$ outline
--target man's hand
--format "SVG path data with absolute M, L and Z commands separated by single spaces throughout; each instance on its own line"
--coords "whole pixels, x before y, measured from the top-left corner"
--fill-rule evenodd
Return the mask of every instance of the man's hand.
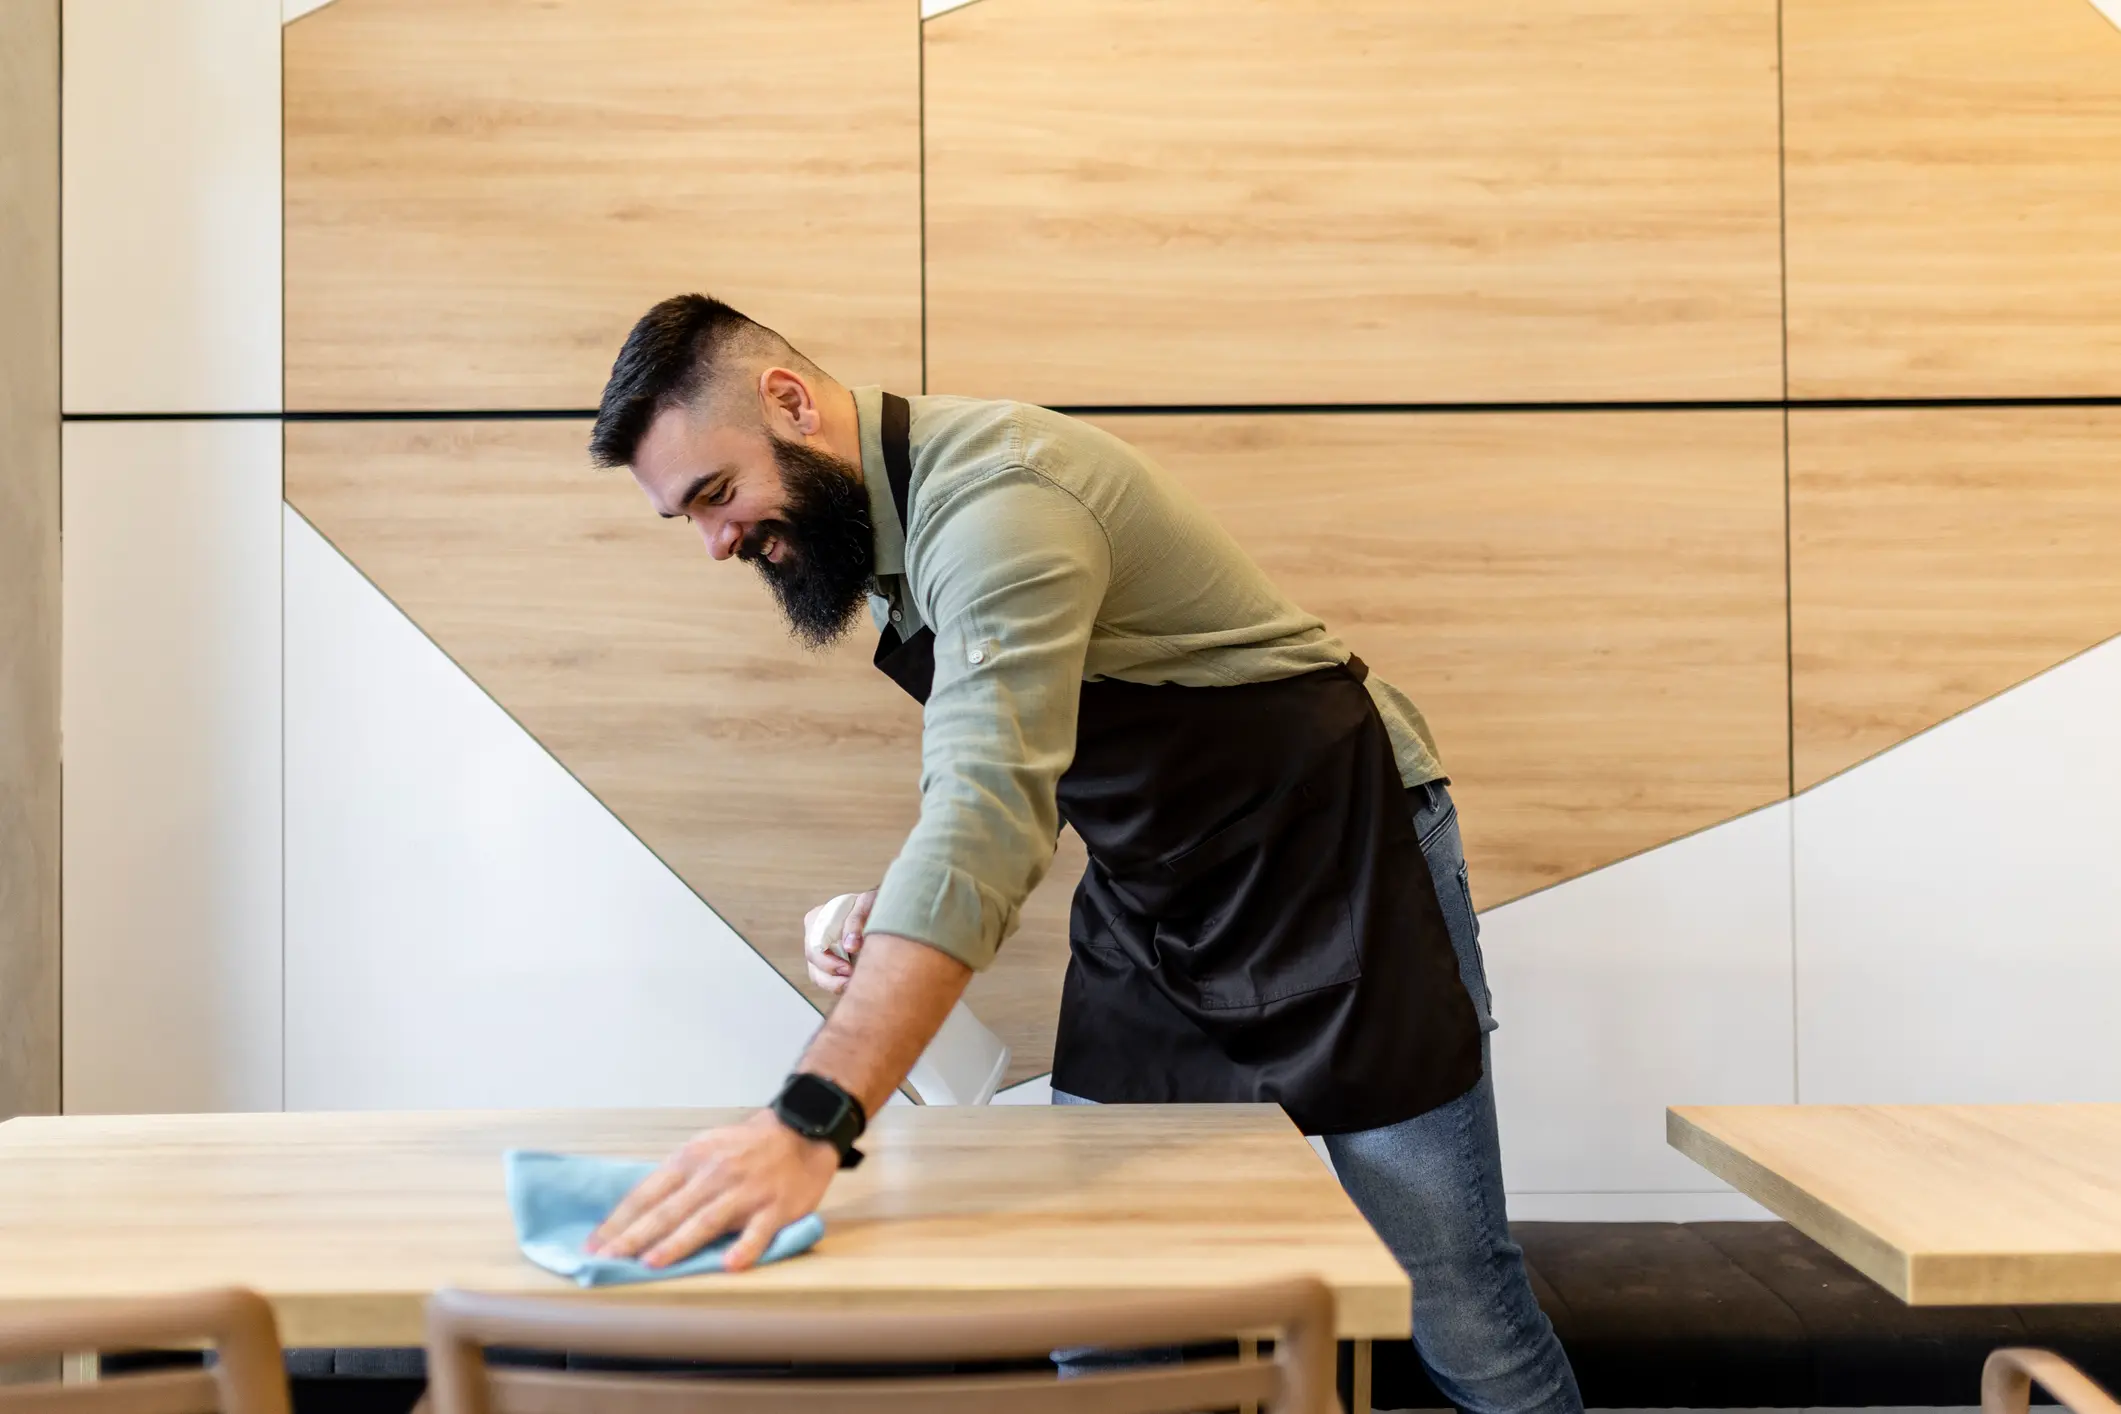
M 863 944 L 865 926 L 877 896 L 877 890 L 872 889 L 859 894 L 840 931 L 840 936 L 820 938 L 816 946 L 806 945 L 805 953 L 809 974 L 814 984 L 836 996 L 846 988 L 853 974 L 856 959 Z M 829 903 L 809 910 L 804 917 L 804 935 L 807 941 L 812 931 L 813 922 Z M 836 946 L 847 955 L 843 957 L 826 949 Z
M 754 1265 L 779 1229 L 816 1209 L 839 1165 L 839 1155 L 830 1143 L 806 1139 L 785 1126 L 771 1112 L 761 1110 L 740 1124 L 699 1134 L 633 1190 L 593 1234 L 587 1248 L 592 1255 L 641 1258 L 648 1266 L 659 1267 L 678 1261 L 730 1230 L 742 1232 L 725 1257 L 725 1267 L 734 1273 Z
M 700 1134 L 629 1194 L 592 1236 L 587 1246 L 591 1255 L 642 1256 L 653 1266 L 676 1262 L 727 1231 L 742 1230 L 725 1263 L 732 1272 L 754 1264 L 778 1228 L 815 1210 L 840 1162 L 831 1144 L 802 1139 L 766 1109 L 735 1126 Z M 926 944 L 886 934 L 865 935 L 864 964 L 795 1067 L 831 1079 L 857 1098 L 871 1117 L 880 1111 L 934 1036 L 972 976 L 966 964 Z

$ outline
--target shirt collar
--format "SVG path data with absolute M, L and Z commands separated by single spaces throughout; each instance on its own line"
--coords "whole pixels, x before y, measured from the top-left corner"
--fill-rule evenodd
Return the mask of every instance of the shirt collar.
M 874 574 L 879 578 L 904 574 L 905 532 L 892 497 L 889 476 L 882 445 L 882 387 L 866 386 L 852 389 L 858 421 L 862 477 L 867 490 L 874 535 Z

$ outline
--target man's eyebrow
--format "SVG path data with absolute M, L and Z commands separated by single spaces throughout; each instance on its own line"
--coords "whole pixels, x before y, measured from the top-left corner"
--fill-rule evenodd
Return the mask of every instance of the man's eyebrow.
M 688 485 L 682 495 L 676 502 L 679 509 L 675 511 L 658 511 L 661 517 L 667 519 L 680 518 L 684 516 L 686 510 L 716 476 L 722 474 L 718 472 L 698 477 Z

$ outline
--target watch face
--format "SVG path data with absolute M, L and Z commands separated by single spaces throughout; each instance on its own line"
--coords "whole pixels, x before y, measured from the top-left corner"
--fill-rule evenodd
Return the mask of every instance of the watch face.
M 833 1128 L 840 1120 L 845 1110 L 845 1101 L 832 1088 L 816 1077 L 805 1074 L 792 1077 L 782 1092 L 781 1104 L 790 1116 L 806 1129 L 821 1134 Z

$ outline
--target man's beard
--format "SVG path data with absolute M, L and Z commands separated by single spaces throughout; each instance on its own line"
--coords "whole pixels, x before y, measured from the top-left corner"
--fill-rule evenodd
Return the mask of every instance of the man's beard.
M 855 465 L 808 445 L 772 438 L 786 501 L 782 517 L 758 523 L 737 549 L 738 557 L 753 563 L 778 601 L 794 636 L 812 648 L 825 648 L 846 634 L 862 604 L 874 571 L 874 545 L 868 495 Z M 779 540 L 784 548 L 781 564 L 763 557 L 770 540 Z

